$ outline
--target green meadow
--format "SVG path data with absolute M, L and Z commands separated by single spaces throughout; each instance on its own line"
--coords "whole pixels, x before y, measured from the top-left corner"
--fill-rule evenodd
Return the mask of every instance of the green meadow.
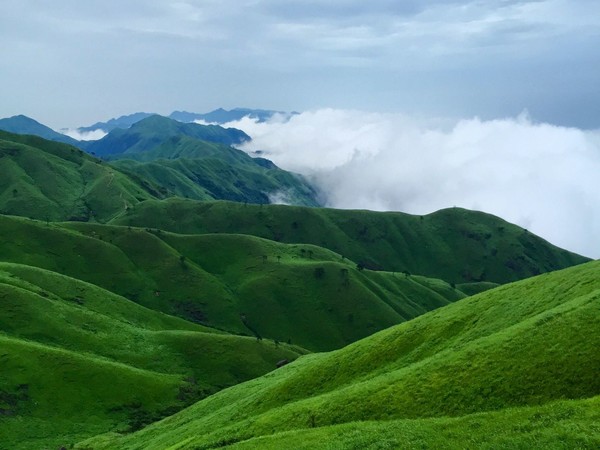
M 244 448 L 306 448 L 317 442 L 316 448 L 356 448 L 367 442 L 371 448 L 388 448 L 397 445 L 417 448 L 441 445 L 447 448 L 493 448 L 497 445 L 509 448 L 547 445 L 551 448 L 595 448 L 599 442 L 598 408 L 600 357 L 597 351 L 600 341 L 597 331 L 600 324 L 600 264 L 596 262 L 514 283 L 462 300 L 376 334 L 334 352 L 303 356 L 290 365 L 264 376 L 220 392 L 179 413 L 130 435 L 103 435 L 78 444 L 77 448 L 109 448 L 140 449 L 237 447 Z
M 597 448 L 600 444 L 599 409 L 600 381 L 600 263 L 554 246 L 526 230 L 483 212 L 452 208 L 421 216 L 390 212 L 346 211 L 317 207 L 317 194 L 306 180 L 229 146 L 248 138 L 238 130 L 182 124 L 153 115 L 127 130 L 115 130 L 95 144 L 85 144 L 103 160 L 74 147 L 33 136 L 0 133 L 0 449 L 78 449 L 341 448 Z M 293 205 L 266 204 L 276 197 Z

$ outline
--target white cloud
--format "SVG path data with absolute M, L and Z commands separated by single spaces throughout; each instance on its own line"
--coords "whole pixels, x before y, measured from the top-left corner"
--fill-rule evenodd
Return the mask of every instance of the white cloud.
M 290 119 L 259 123 L 247 119 L 226 125 L 242 129 L 254 139 L 243 148 L 248 151 L 261 150 L 280 167 L 310 176 L 326 197 L 328 206 L 340 208 L 362 208 L 378 210 L 394 210 L 422 214 L 446 207 L 457 206 L 489 212 L 526 228 L 559 246 L 593 257 L 600 257 L 600 184 L 597 177 L 600 172 L 600 133 L 533 122 L 526 114 L 513 118 L 484 121 L 476 118 L 454 121 L 417 119 L 401 115 L 368 113 L 357 111 L 325 109 L 303 113 Z
M 76 129 L 61 129 L 60 132 L 68 136 L 77 140 L 84 141 L 98 140 L 102 138 L 108 134 L 104 130 L 96 130 L 89 132 L 81 132 Z

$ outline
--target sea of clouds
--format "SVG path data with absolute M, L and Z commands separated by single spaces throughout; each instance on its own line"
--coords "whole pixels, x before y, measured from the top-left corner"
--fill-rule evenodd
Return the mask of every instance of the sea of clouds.
M 398 114 L 382 114 L 348 110 L 320 109 L 285 118 L 276 116 L 264 124 L 247 118 L 224 125 L 241 129 L 253 138 L 241 148 L 249 152 L 260 151 L 280 167 L 308 176 L 320 191 L 325 204 L 330 207 L 396 211 L 424 214 L 443 208 L 456 206 L 488 212 L 524 227 L 559 246 L 591 257 L 600 258 L 600 132 L 537 123 L 524 112 L 517 117 L 488 120 L 477 119 L 445 120 L 418 119 Z

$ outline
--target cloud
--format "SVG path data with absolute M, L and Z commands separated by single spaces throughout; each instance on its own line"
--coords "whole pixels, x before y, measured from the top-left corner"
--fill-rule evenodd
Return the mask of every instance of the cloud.
M 61 129 L 60 132 L 68 136 L 77 140 L 84 141 L 98 140 L 102 138 L 108 134 L 102 130 L 96 130 L 88 132 L 81 132 L 76 129 Z
M 254 138 L 242 148 L 248 151 L 261 150 L 280 167 L 308 175 L 323 194 L 328 206 L 339 208 L 356 208 L 403 211 L 415 214 L 423 214 L 447 207 L 458 206 L 492 213 L 524 227 L 557 245 L 596 258 L 600 257 L 600 192 L 597 175 L 600 171 L 600 132 L 561 127 L 535 122 L 525 113 L 517 117 L 484 121 L 477 118 L 458 120 L 428 120 L 393 114 L 380 114 L 346 110 L 324 109 L 302 113 L 287 120 L 279 119 L 263 124 L 247 119 L 225 125 L 240 128 Z

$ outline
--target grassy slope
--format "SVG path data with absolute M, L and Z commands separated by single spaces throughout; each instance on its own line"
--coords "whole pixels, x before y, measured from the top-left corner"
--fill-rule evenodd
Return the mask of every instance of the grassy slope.
M 316 195 L 313 189 L 300 177 L 275 167 L 264 167 L 241 151 L 222 145 L 208 143 L 188 138 L 183 138 L 175 143 L 166 142 L 154 151 L 131 155 L 145 162 L 128 159 L 114 160 L 111 164 L 129 175 L 140 178 L 152 184 L 160 193 L 159 197 L 170 197 L 177 196 L 199 200 L 220 199 L 261 204 L 270 204 L 269 195 L 282 195 L 288 202 L 309 206 L 317 206 Z
M 357 262 L 362 262 L 368 267 L 379 267 L 395 271 L 407 271 L 456 283 L 485 281 L 503 283 L 585 262 L 587 259 L 556 247 L 523 229 L 492 215 L 456 208 L 443 210 L 424 216 L 413 216 L 406 214 L 296 207 L 279 205 L 246 205 L 227 202 L 202 203 L 180 199 L 172 199 L 165 201 L 148 201 L 134 207 L 112 223 L 154 227 L 179 233 L 242 233 L 288 243 L 308 243 L 327 248 Z
M 236 333 L 252 335 L 256 332 L 262 337 L 291 342 L 313 350 L 326 350 L 340 347 L 391 325 L 399 323 L 465 296 L 444 282 L 390 273 L 358 272 L 353 263 L 330 251 L 313 246 L 293 246 L 244 235 L 179 236 L 160 231 L 79 223 L 47 224 L 25 219 L 0 216 L 0 232 L 12 239 L 0 242 L 0 251 L 5 261 L 39 267 L 92 283 L 125 297 L 149 308 Z
M 505 444 L 515 445 L 540 435 L 548 442 L 564 439 L 571 443 L 597 443 L 599 430 L 593 423 L 600 393 L 600 356 L 597 351 L 600 346 L 600 261 L 510 284 L 463 300 L 367 338 L 335 352 L 304 356 L 291 365 L 262 377 L 218 393 L 177 414 L 130 436 L 102 436 L 81 444 L 80 448 L 160 449 L 165 448 L 210 448 L 277 433 L 315 427 L 321 429 L 300 433 L 319 433 L 324 440 L 336 436 L 340 429 L 329 426 L 360 421 L 372 421 L 351 426 L 359 432 L 364 427 L 373 439 L 396 437 L 395 432 L 408 436 L 429 429 L 444 429 L 451 445 L 463 445 L 472 433 L 459 427 L 461 422 L 485 429 L 504 431 L 516 428 L 515 418 L 524 417 L 536 425 L 533 436 L 526 436 L 527 424 L 512 442 L 508 435 Z M 293 448 L 297 434 L 280 437 L 285 448 Z M 593 398 L 588 402 L 561 403 L 553 407 L 552 401 Z M 498 413 L 454 419 L 440 419 L 493 411 Z M 477 439 L 490 442 L 489 438 L 476 432 Z M 355 448 L 353 441 L 347 441 L 347 448 Z M 554 423 L 556 417 L 562 417 L 563 423 Z M 421 437 L 431 443 L 436 438 Z
M 91 220 L 106 221 L 123 212 L 124 208 L 153 197 L 129 178 L 113 168 L 73 147 L 32 136 L 21 136 L 0 132 L 0 171 L 3 175 L 0 181 L 0 204 L 3 213 L 31 217 L 44 220 Z
M 147 309 L 95 286 L 52 272 L 28 266 L 0 263 L 0 357 L 2 361 L 2 376 L 0 382 L 0 418 L 3 431 L 0 441 L 1 448 L 39 448 L 43 445 L 56 446 L 106 430 L 135 428 L 167 413 L 172 413 L 192 402 L 224 388 L 263 374 L 273 369 L 280 359 L 296 359 L 300 349 L 222 333 Z

